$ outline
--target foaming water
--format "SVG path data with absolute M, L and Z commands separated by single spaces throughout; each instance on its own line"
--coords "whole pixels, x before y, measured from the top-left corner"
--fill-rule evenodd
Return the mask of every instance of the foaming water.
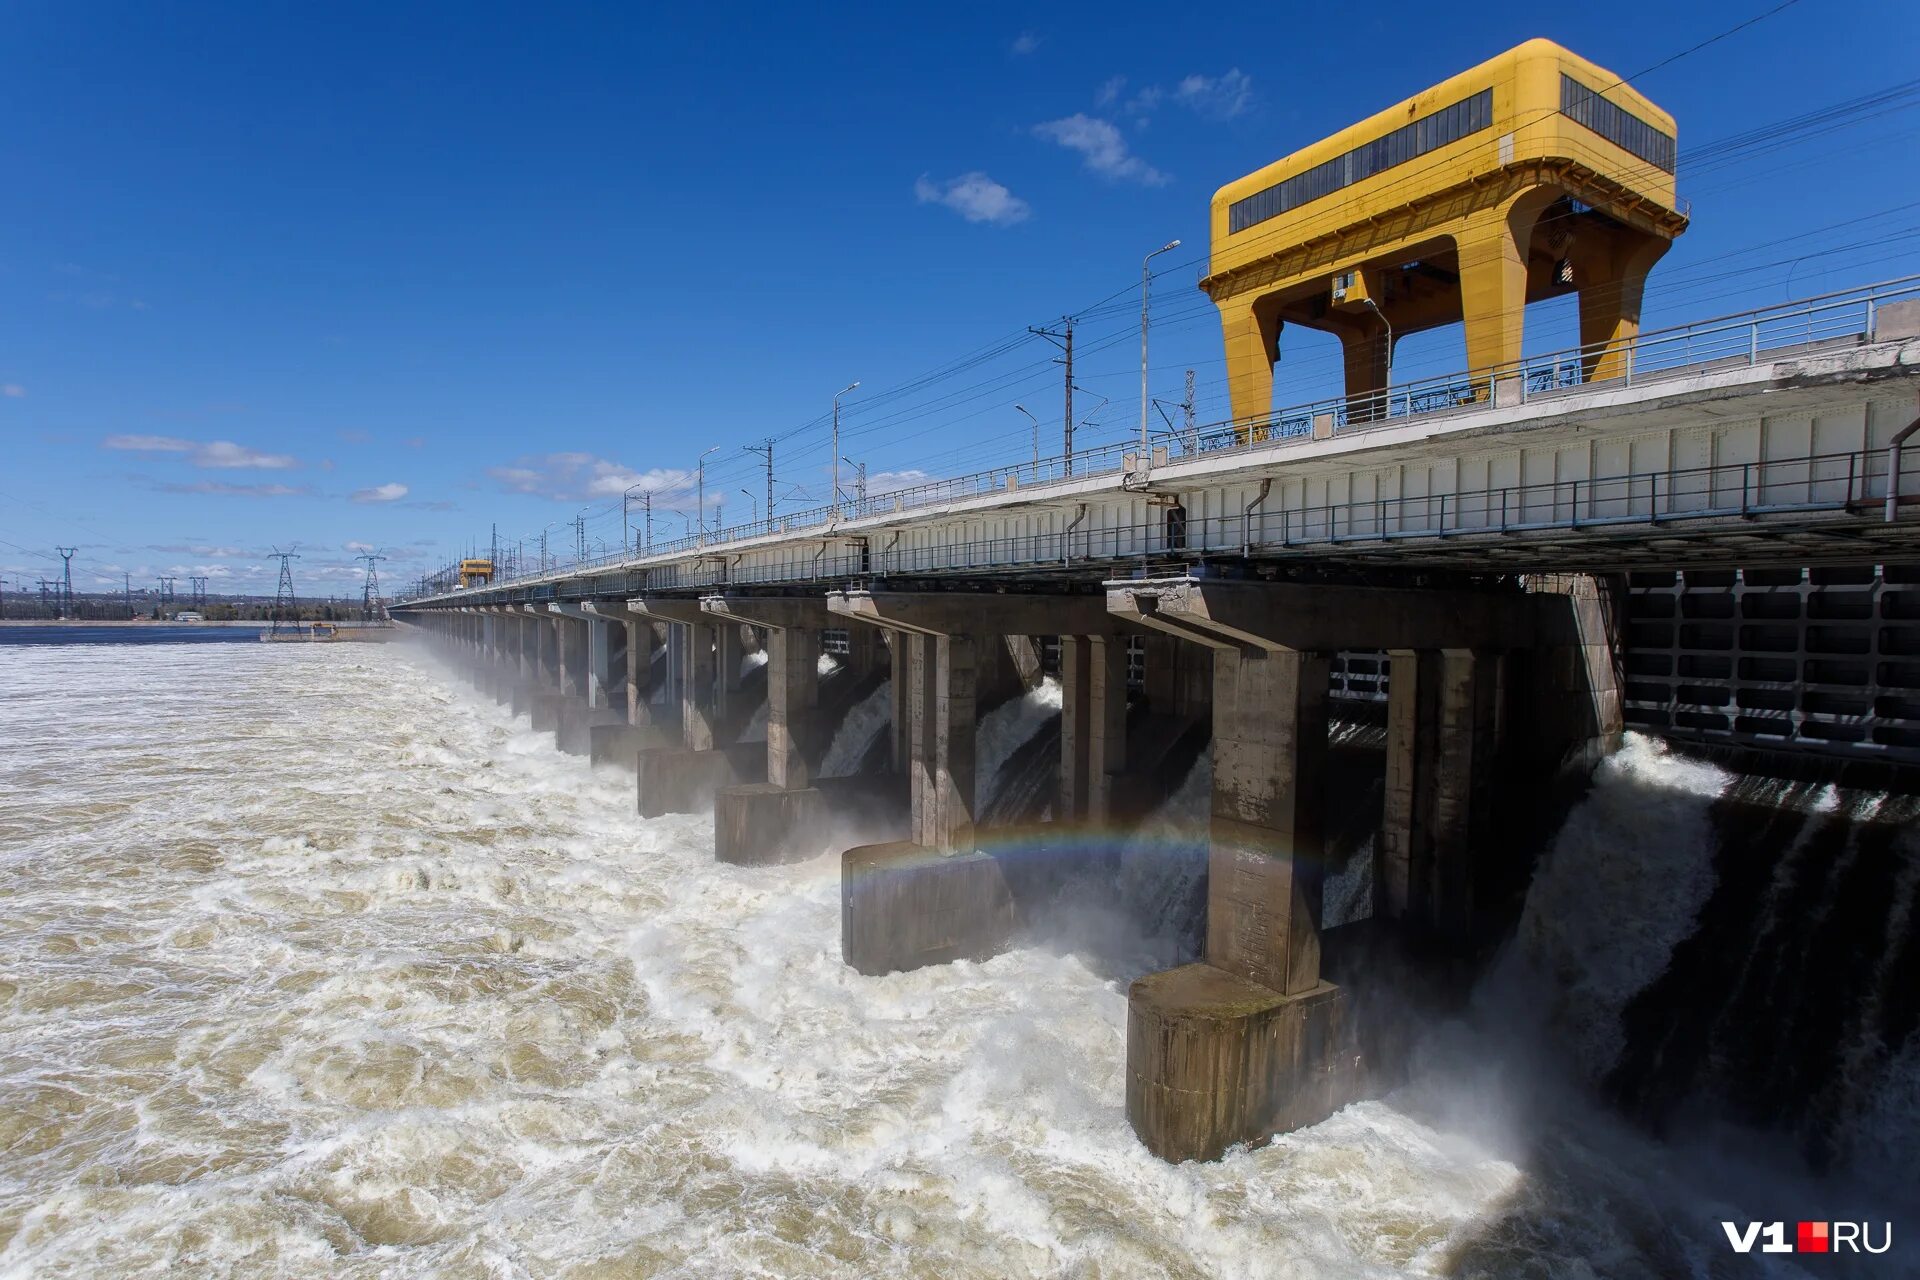
M 892 721 L 891 679 L 884 680 L 846 714 L 836 731 L 823 758 L 819 772 L 821 777 L 840 777 L 855 774 L 877 735 Z
M 1063 693 L 1058 680 L 1050 675 L 1034 688 L 1004 702 L 981 718 L 976 731 L 976 805 L 984 807 L 992 800 L 1002 767 L 1017 749 L 1035 735 L 1047 720 L 1059 714 L 1063 703 Z
M 830 856 L 790 867 L 732 868 L 714 862 L 710 816 L 636 817 L 628 779 L 567 756 L 404 646 L 258 646 L 40 650 L 0 658 L 0 1273 L 11 1275 L 1124 1276 L 1663 1275 L 1718 1241 L 1689 1235 L 1720 1210 L 1668 1175 L 1661 1149 L 1599 1118 L 1515 1104 L 1483 1056 L 1443 1054 L 1407 1089 L 1218 1164 L 1168 1167 L 1141 1149 L 1124 1120 L 1125 989 L 1074 954 L 1029 945 L 992 960 L 876 979 L 851 973 L 838 958 L 839 891 Z M 1647 1187 L 1690 1198 L 1683 1213 Z
M 1667 753 L 1654 739 L 1631 733 L 1622 748 L 1599 766 L 1592 791 L 1560 833 L 1531 886 L 1515 940 L 1486 986 L 1499 993 L 1524 980 L 1553 995 L 1554 1007 L 1524 1006 L 1573 1038 L 1579 1068 L 1596 1081 L 1614 1065 L 1622 1046 L 1620 1014 L 1628 1000 L 1660 975 L 1675 947 L 1686 937 L 1713 887 L 1710 809 L 1734 778 L 1716 767 Z

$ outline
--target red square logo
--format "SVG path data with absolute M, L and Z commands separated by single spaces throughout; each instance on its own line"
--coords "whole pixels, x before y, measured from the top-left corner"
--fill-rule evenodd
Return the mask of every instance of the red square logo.
M 1797 1232 L 1797 1251 L 1803 1253 L 1825 1253 L 1829 1251 L 1830 1237 L 1829 1222 L 1799 1222 Z

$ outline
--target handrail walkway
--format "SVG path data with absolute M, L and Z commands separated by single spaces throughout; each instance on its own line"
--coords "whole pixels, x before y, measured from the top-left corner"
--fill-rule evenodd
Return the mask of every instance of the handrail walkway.
M 1920 274 L 1650 332 L 1614 348 L 1622 373 L 1606 380 L 1588 377 L 1602 347 L 1573 348 L 1526 358 L 1509 366 L 1446 374 L 1406 383 L 1373 396 L 1326 398 L 1286 408 L 1259 420 L 1225 420 L 1182 432 L 1156 431 L 1154 467 L 1206 457 L 1274 453 L 1313 438 L 1316 424 L 1337 437 L 1486 408 L 1495 391 L 1527 404 L 1606 386 L 1630 387 L 1855 345 L 1875 332 L 1877 311 L 1889 302 L 1920 300 Z M 1648 519 L 1621 513 L 1641 488 L 1657 507 L 1662 476 L 1671 502 L 1687 492 L 1674 478 L 1740 473 L 1741 502 L 1723 509 L 1717 479 L 1700 491 L 1714 500 L 1699 509 L 1672 509 L 1665 518 L 1829 510 L 1863 500 L 1853 487 L 1876 457 L 1884 477 L 1885 451 L 1506 488 L 1443 496 L 1370 500 L 1288 513 L 1279 544 L 1286 548 L 1312 540 L 1316 529 L 1345 529 L 1323 536 L 1329 544 L 1360 538 L 1446 536 L 1450 501 L 1458 534 L 1466 512 L 1500 503 L 1500 532 Z M 1023 492 L 1125 472 L 1138 444 L 1118 443 L 900 488 L 861 499 L 654 544 L 643 550 L 576 559 L 490 584 L 494 588 L 539 582 L 703 552 L 753 539 L 830 530 L 839 524 L 1011 491 Z M 1843 500 L 1780 505 L 1754 499 L 1772 490 L 1754 469 L 1819 464 L 1853 468 Z M 1587 507 L 1587 516 L 1566 525 L 1540 524 L 1527 515 L 1544 504 L 1543 487 L 1565 496 L 1548 503 L 1554 509 Z M 1386 508 L 1405 514 L 1422 505 L 1433 517 L 1384 534 Z M 1904 457 L 1899 491 L 1911 492 Z M 972 551 L 980 543 L 954 543 L 948 549 Z M 1268 544 L 1243 538 L 1248 551 Z

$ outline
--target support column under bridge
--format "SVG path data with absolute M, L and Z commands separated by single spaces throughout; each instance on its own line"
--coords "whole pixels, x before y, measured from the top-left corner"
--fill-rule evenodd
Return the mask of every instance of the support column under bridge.
M 1118 616 L 1211 651 L 1214 665 L 1213 762 L 1204 961 L 1139 978 L 1129 992 L 1127 1106 L 1130 1121 L 1146 1146 L 1167 1160 L 1213 1159 L 1229 1148 L 1320 1121 L 1365 1087 L 1350 999 L 1320 971 L 1329 655 L 1342 649 L 1381 648 L 1457 655 L 1439 659 L 1442 715 L 1426 719 L 1427 737 L 1406 734 L 1401 710 L 1389 736 L 1419 743 L 1442 777 L 1461 779 L 1426 809 L 1404 807 L 1396 821 L 1450 835 L 1428 845 L 1451 856 L 1432 876 L 1442 902 L 1447 886 L 1470 881 L 1472 845 L 1449 838 L 1485 804 L 1488 720 L 1479 658 L 1532 643 L 1534 610 L 1522 596 L 1180 578 L 1109 583 L 1107 605 Z M 1403 666 L 1395 661 L 1391 687 L 1399 691 Z
M 642 747 L 635 755 L 638 812 L 643 816 L 698 812 L 713 804 L 718 793 L 726 787 L 764 780 L 765 753 L 751 744 L 735 745 L 732 740 L 741 719 L 737 702 L 741 648 L 739 623 L 706 612 L 697 598 L 640 597 L 627 601 L 628 611 L 638 619 L 667 626 L 669 657 L 679 695 L 682 728 L 680 745 Z
M 825 836 L 829 814 L 823 793 L 813 782 L 812 763 L 826 747 L 819 709 L 819 669 L 823 631 L 831 618 L 823 596 L 769 597 L 717 595 L 703 598 L 699 605 L 707 617 L 737 634 L 741 626 L 757 627 L 767 633 L 767 730 L 764 781 L 721 786 L 715 797 L 715 852 L 719 861 L 747 865 L 772 863 L 819 853 L 818 844 Z
M 624 661 L 616 663 L 616 656 L 623 658 L 625 627 L 590 602 L 580 604 L 553 602 L 548 607 L 555 620 L 562 663 L 562 689 L 555 702 L 555 740 L 562 751 L 577 755 L 590 755 L 594 728 L 625 724 Z
M 844 959 L 861 973 L 884 973 L 995 954 L 1007 946 L 1017 924 L 1016 893 L 1004 862 L 982 846 L 977 805 L 979 786 L 976 731 L 983 680 L 1014 680 L 1023 669 L 1038 681 L 1037 649 L 1026 638 L 1060 634 L 1069 667 L 1062 737 L 1062 788 L 1055 819 L 1064 827 L 1103 813 L 1109 791 L 1104 771 L 1124 766 L 1125 626 L 1095 595 L 847 591 L 827 596 L 832 616 L 887 631 L 894 659 L 897 730 L 902 731 L 909 792 L 908 839 L 848 849 L 842 858 L 842 943 Z M 1027 650 L 1025 664 L 1003 651 Z

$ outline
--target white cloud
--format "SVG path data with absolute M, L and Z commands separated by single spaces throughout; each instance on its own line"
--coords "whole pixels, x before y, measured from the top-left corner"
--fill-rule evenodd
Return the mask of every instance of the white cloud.
M 306 488 L 276 484 L 238 485 L 216 481 L 201 481 L 188 484 L 167 483 L 156 487 L 163 492 L 181 494 L 274 497 L 302 495 L 310 492 Z
M 1166 92 L 1158 86 L 1145 86 L 1129 98 L 1123 109 L 1139 125 L 1143 127 L 1150 122 L 1149 117 L 1159 106 Z
M 1110 179 L 1131 181 L 1150 186 L 1164 185 L 1168 180 L 1167 176 L 1132 154 L 1120 130 L 1109 121 L 1077 113 L 1068 117 L 1034 126 L 1035 134 L 1081 154 L 1084 167 Z
M 973 171 L 941 183 L 936 183 L 923 174 L 915 183 L 915 195 L 918 202 L 939 204 L 959 214 L 968 222 L 1007 226 L 1026 220 L 1030 213 L 1030 205 L 984 172 Z
M 102 441 L 102 447 L 111 450 L 142 452 L 190 452 L 196 447 L 194 442 L 171 437 L 148 435 L 112 435 Z
M 376 548 L 371 544 L 355 540 L 351 540 L 343 544 L 343 550 L 351 554 L 368 553 L 374 552 Z
M 26 389 L 21 384 L 13 383 L 0 384 L 0 393 L 9 398 L 22 398 L 26 396 Z
M 1138 127 L 1149 125 L 1152 114 L 1169 101 L 1207 119 L 1224 120 L 1236 118 L 1251 109 L 1254 97 L 1251 78 L 1236 67 L 1218 76 L 1195 74 L 1184 77 L 1170 90 L 1158 85 L 1143 85 L 1130 95 L 1125 92 L 1128 81 L 1124 75 L 1116 75 L 1099 85 L 1093 100 L 1096 107 L 1129 119 Z
M 352 500 L 361 503 L 383 503 L 396 501 L 407 496 L 410 490 L 407 485 L 395 482 L 390 482 L 376 486 L 359 490 L 352 495 Z
M 1011 52 L 1017 56 L 1025 56 L 1034 53 L 1043 41 L 1039 35 L 1031 31 L 1023 31 L 1014 40 L 1011 45 Z
M 580 452 L 562 452 L 515 460 L 513 464 L 490 468 L 488 474 L 508 491 L 572 501 L 619 497 L 628 490 L 653 493 L 656 498 L 675 498 L 692 492 L 696 486 L 695 472 L 677 469 L 652 469 L 639 472 L 621 463 Z
M 1195 74 L 1181 79 L 1174 92 L 1175 100 L 1201 115 L 1218 120 L 1232 119 L 1244 113 L 1250 108 L 1252 100 L 1251 78 L 1236 67 L 1217 77 Z
M 192 457 L 193 465 L 204 468 L 221 469 L 291 469 L 300 465 L 297 459 L 286 455 L 268 454 L 228 441 L 211 441 L 199 446 Z
M 192 465 L 207 469 L 292 469 L 300 466 L 298 459 L 287 455 L 269 454 L 229 441 L 200 442 L 168 436 L 133 434 L 118 434 L 105 437 L 101 447 L 111 450 L 146 453 L 186 453 Z
M 870 496 L 878 496 L 892 491 L 912 487 L 929 481 L 933 478 L 930 473 L 919 469 L 906 469 L 897 471 L 882 471 L 869 474 L 867 478 L 867 490 Z

